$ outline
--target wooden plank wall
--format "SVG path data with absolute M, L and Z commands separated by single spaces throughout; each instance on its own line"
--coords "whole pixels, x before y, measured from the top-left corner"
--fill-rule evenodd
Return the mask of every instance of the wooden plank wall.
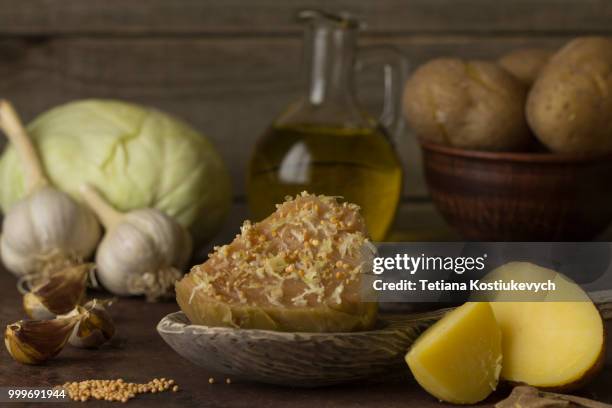
M 612 30 L 612 2 L 605 0 L 349 0 L 336 1 L 203 0 L 0 0 L 0 95 L 14 100 L 27 119 L 61 102 L 88 97 L 117 98 L 148 104 L 181 116 L 214 140 L 231 169 L 236 200 L 243 201 L 245 165 L 253 143 L 279 111 L 300 92 L 301 27 L 292 18 L 298 10 L 309 7 L 351 11 L 367 20 L 367 29 L 361 37 L 360 45 L 392 44 L 400 48 L 415 66 L 433 57 L 450 55 L 470 58 L 493 59 L 511 49 L 528 46 L 556 48 L 571 37 L 589 34 L 609 34 Z M 419 151 L 410 130 L 399 136 L 399 148 L 406 171 L 405 196 L 407 202 L 425 203 L 427 194 L 421 173 Z M 381 97 L 376 86 L 369 80 L 361 94 L 368 106 L 374 106 Z

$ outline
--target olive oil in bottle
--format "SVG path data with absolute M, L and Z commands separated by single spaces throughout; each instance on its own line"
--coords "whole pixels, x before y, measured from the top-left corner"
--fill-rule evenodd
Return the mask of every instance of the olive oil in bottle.
M 298 16 L 306 24 L 303 62 L 304 90 L 300 97 L 286 108 L 258 141 L 248 167 L 247 195 L 252 218 L 259 220 L 275 211 L 275 204 L 283 202 L 286 196 L 299 194 L 303 191 L 331 196 L 341 196 L 343 200 L 359 205 L 366 222 L 370 238 L 377 241 L 384 239 L 394 219 L 402 189 L 402 169 L 387 132 L 389 128 L 397 134 L 401 123 L 401 92 L 395 92 L 401 88 L 402 56 L 393 52 L 394 61 L 390 60 L 389 50 L 385 48 L 382 54 L 373 49 L 360 51 L 357 46 L 357 31 L 362 24 L 347 13 L 333 14 L 320 11 L 304 10 Z M 378 121 L 363 108 L 356 97 L 354 78 L 358 60 L 365 65 L 370 58 L 384 68 L 384 97 L 382 113 Z
M 273 212 L 276 204 L 282 202 L 287 195 L 295 195 L 305 190 L 312 193 L 334 196 L 342 196 L 344 200 L 360 205 L 372 240 L 383 240 L 391 225 L 400 199 L 402 184 L 402 169 L 394 150 L 385 133 L 379 128 L 348 128 L 303 124 L 299 125 L 274 125 L 259 141 L 250 164 L 247 185 L 250 209 L 254 218 L 259 220 Z

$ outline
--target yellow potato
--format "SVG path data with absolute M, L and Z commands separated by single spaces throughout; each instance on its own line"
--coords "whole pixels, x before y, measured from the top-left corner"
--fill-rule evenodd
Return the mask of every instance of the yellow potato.
M 552 151 L 567 153 L 603 153 L 612 152 L 612 39 L 601 37 L 583 37 L 571 41 L 552 57 L 549 64 L 543 69 L 530 91 L 527 102 L 526 111 L 528 122 L 538 139 Z
M 549 50 L 533 48 L 523 48 L 515 50 L 504 55 L 498 60 L 498 64 L 507 71 L 511 73 L 527 86 L 532 85 L 543 68 L 547 63 L 554 52 Z
M 418 383 L 432 395 L 441 400 L 457 404 L 473 404 L 483 400 L 496 389 L 501 369 L 502 357 L 502 336 L 490 305 L 484 301 L 465 304 L 452 311 L 422 334 L 409 351 L 405 359 Z
M 558 272 L 527 262 L 510 262 L 492 271 L 483 281 L 493 282 L 497 280 L 524 282 L 554 282 L 556 290 L 538 294 L 502 292 L 492 298 L 491 306 L 502 332 L 503 366 L 501 378 L 507 381 L 526 384 L 544 389 L 567 391 L 578 388 L 592 379 L 601 370 L 605 355 L 605 332 L 603 322 L 599 311 L 579 285 L 575 284 Z
M 499 151 L 520 149 L 528 145 L 531 137 L 524 116 L 524 107 L 526 88 L 519 80 L 494 63 L 479 61 L 468 62 L 458 59 L 444 58 L 431 61 L 420 67 L 408 81 L 404 91 L 404 109 L 406 118 L 418 136 L 424 141 L 467 149 Z

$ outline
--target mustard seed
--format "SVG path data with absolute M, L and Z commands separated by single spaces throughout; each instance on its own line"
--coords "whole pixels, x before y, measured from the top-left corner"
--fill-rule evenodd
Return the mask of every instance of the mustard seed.
M 99 400 L 120 402 L 125 403 L 139 394 L 148 393 L 154 393 L 168 391 L 171 384 L 178 390 L 174 380 L 167 380 L 166 378 L 154 379 L 148 383 L 143 384 L 131 383 L 126 383 L 122 378 L 114 380 L 87 380 L 79 382 L 68 382 L 60 386 L 67 391 L 68 396 L 71 400 L 84 402 L 92 400 Z

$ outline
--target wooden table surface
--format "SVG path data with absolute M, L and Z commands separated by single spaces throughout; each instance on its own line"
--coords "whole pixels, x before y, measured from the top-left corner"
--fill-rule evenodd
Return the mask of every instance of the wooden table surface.
M 217 383 L 210 385 L 207 381 L 212 374 L 177 355 L 158 335 L 155 328 L 159 320 L 168 313 L 179 310 L 175 303 L 149 304 L 140 299 L 121 299 L 112 309 L 118 332 L 114 341 L 96 350 L 83 350 L 67 347 L 59 356 L 42 366 L 24 366 L 13 361 L 2 346 L 0 353 L 0 386 L 17 386 L 40 387 L 52 386 L 75 380 L 121 378 L 135 382 L 146 382 L 155 377 L 174 378 L 181 387 L 181 392 L 140 396 L 128 402 L 131 407 L 247 407 L 305 407 L 309 408 L 344 407 L 444 407 L 427 394 L 410 378 L 406 368 L 406 378 L 389 383 L 354 384 L 316 389 L 285 388 L 251 383 L 239 383 L 225 384 L 223 377 L 217 377 Z M 20 296 L 15 288 L 15 279 L 4 271 L 0 271 L 0 323 L 2 327 L 24 317 L 21 307 Z M 606 369 L 595 381 L 582 391 L 582 395 L 612 403 L 612 352 L 608 352 Z M 499 392 L 480 406 L 489 407 L 508 393 L 507 389 Z M 87 402 L 88 406 L 111 406 L 106 402 Z M 6 404 L 10 407 L 20 404 Z M 609 335 L 608 344 L 612 346 Z

